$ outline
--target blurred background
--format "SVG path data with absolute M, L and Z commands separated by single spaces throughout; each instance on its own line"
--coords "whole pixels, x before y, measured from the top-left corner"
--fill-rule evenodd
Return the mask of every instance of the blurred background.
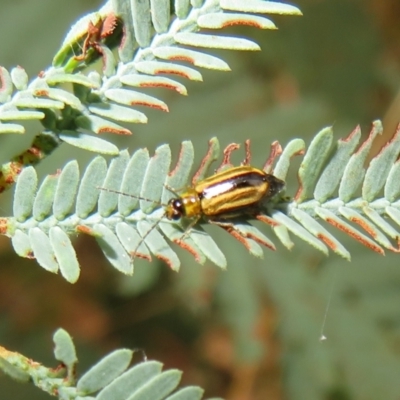
M 332 253 L 328 259 L 300 240 L 290 253 L 279 244 L 267 225 L 259 227 L 277 244 L 278 252 L 265 251 L 263 260 L 255 259 L 222 230 L 207 227 L 228 258 L 228 271 L 221 271 L 212 264 L 197 265 L 191 257 L 174 246 L 183 261 L 180 273 L 172 273 L 164 263 L 136 261 L 134 277 L 123 277 L 108 264 L 94 240 L 82 235 L 74 241 L 82 269 L 79 281 L 73 285 L 45 271 L 33 260 L 22 259 L 15 255 L 8 238 L 0 237 L 0 344 L 50 366 L 55 366 L 51 337 L 56 328 L 63 327 L 73 336 L 78 349 L 79 374 L 106 353 L 118 347 L 140 348 L 151 359 L 159 359 L 168 368 L 183 369 L 183 384 L 196 384 L 205 388 L 207 396 L 220 396 L 232 400 L 368 400 L 400 398 L 400 267 L 398 254 L 380 256 L 336 232 L 337 236 L 352 253 L 351 264 Z M 385 134 L 375 143 L 375 154 L 393 133 L 400 118 L 400 2 L 396 0 L 298 0 L 295 4 L 303 11 L 304 17 L 272 17 L 279 31 L 262 31 L 251 28 L 228 29 L 224 32 L 253 39 L 261 45 L 262 51 L 257 53 L 210 51 L 228 61 L 233 71 L 229 73 L 203 71 L 204 83 L 182 82 L 188 87 L 189 98 L 162 89 L 152 91 L 169 105 L 170 113 L 144 109 L 149 118 L 148 125 L 131 127 L 135 135 L 128 138 L 109 137 L 118 147 L 133 150 L 146 146 L 151 152 L 161 143 L 169 142 L 176 157 L 181 140 L 192 139 L 199 160 L 204 154 L 210 137 L 218 136 L 221 146 L 251 138 L 253 147 L 253 165 L 260 166 L 268 156 L 270 143 L 277 139 L 283 145 L 296 136 L 307 142 L 323 127 L 333 124 L 337 139 L 346 136 L 359 123 L 366 136 L 374 119 L 383 119 Z M 22 65 L 32 77 L 49 66 L 71 24 L 85 13 L 96 10 L 102 2 L 91 0 L 0 0 L 0 64 L 7 68 Z M 82 171 L 94 155 L 64 145 L 37 167 L 40 176 L 53 173 L 72 158 L 77 158 Z M 30 385 L 21 385 L 0 374 L 0 399 L 45 399 L 49 397 Z M 40 126 L 32 125 L 25 136 L 1 136 L 0 161 L 4 161 L 28 146 Z M 1 216 L 11 215 L 11 191 L 0 197 Z M 288 180 L 288 194 L 293 195 L 297 189 L 294 167 Z M 322 343 L 319 339 L 322 333 L 328 338 Z M 142 361 L 142 353 L 138 352 L 136 362 Z M 244 157 L 238 151 L 237 162 Z

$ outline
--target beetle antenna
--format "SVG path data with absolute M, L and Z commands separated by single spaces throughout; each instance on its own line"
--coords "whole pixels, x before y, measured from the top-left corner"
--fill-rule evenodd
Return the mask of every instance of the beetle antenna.
M 112 189 L 101 187 L 97 187 L 97 189 L 103 190 L 108 192 L 117 194 L 131 197 L 136 198 L 140 200 L 144 200 L 147 201 L 166 207 L 167 205 L 161 202 L 151 199 L 144 197 L 131 194 L 127 193 Z
M 178 191 L 167 184 L 164 184 L 164 187 L 172 193 L 178 197 L 179 197 Z

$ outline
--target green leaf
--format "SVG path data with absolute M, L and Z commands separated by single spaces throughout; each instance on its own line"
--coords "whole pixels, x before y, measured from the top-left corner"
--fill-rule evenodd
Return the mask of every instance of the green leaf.
M 37 176 L 35 171 L 33 167 L 26 167 L 21 173 L 18 179 L 15 190 L 13 206 L 13 213 L 15 218 L 19 221 L 23 221 L 31 215 L 35 198 L 36 191 L 37 185 Z
M 220 49 L 255 51 L 261 50 L 258 44 L 252 41 L 246 39 L 231 37 L 227 37 L 193 33 L 182 32 L 174 35 L 174 38 L 177 43 L 184 45 L 198 47 Z
M 98 156 L 91 161 L 87 167 L 79 186 L 76 203 L 76 213 L 78 217 L 84 219 L 95 209 L 99 196 L 99 188 L 102 184 L 107 171 L 107 167 L 105 159 L 102 157 Z
M 71 131 L 64 131 L 58 135 L 63 141 L 73 146 L 86 150 L 102 154 L 113 155 L 117 155 L 119 152 L 118 148 L 113 144 L 103 139 L 90 135 L 81 132 Z
M 159 203 L 164 187 L 163 185 L 167 178 L 171 161 L 171 152 L 168 145 L 163 145 L 158 147 L 154 156 L 149 161 L 144 177 L 140 196 L 144 199 L 140 201 L 140 208 L 146 213 L 151 212 Z M 153 202 L 145 199 L 155 200 Z
M 390 171 L 400 152 L 400 128 L 398 128 L 395 134 L 392 138 L 381 151 L 370 163 L 365 175 L 362 190 L 362 197 L 369 202 L 374 201 L 384 186 Z
M 33 206 L 32 215 L 36 220 L 41 221 L 51 214 L 55 196 L 58 178 L 58 175 L 48 175 L 45 179 L 41 185 L 35 197 Z
M 373 142 L 377 135 L 382 133 L 382 126 L 380 122 L 375 122 L 368 138 L 363 144 L 357 152 L 352 155 L 344 171 L 342 179 L 339 188 L 339 197 L 343 202 L 347 203 L 354 197 L 364 178 L 365 172 L 364 163 L 371 149 Z
M 179 259 L 177 255 L 171 248 L 163 237 L 158 231 L 159 230 L 154 229 L 155 225 L 154 223 L 152 224 L 144 220 L 142 220 L 137 222 L 137 227 L 141 237 L 146 239 L 145 242 L 148 247 L 156 256 L 164 261 L 169 265 L 172 270 L 176 271 L 180 268 L 180 263 Z M 156 220 L 157 225 L 158 224 L 159 220 Z
M 54 198 L 53 211 L 54 216 L 59 220 L 63 220 L 71 211 L 74 204 L 79 182 L 79 169 L 77 161 L 70 161 L 64 168 L 59 176 Z
M 128 163 L 124 171 L 120 191 L 126 195 L 118 196 L 118 209 L 121 214 L 125 216 L 129 215 L 137 206 L 139 202 L 140 191 L 142 186 L 146 170 L 150 159 L 149 154 L 147 149 L 140 149 L 133 154 Z
M 118 238 L 112 230 L 103 224 L 97 224 L 92 228 L 95 234 L 96 240 L 103 252 L 106 257 L 115 268 L 121 272 L 129 275 L 133 273 L 133 265 L 132 260 L 130 256 L 125 250 Z
M 182 389 L 178 391 L 178 392 L 167 397 L 166 400 L 198 400 L 202 399 L 204 391 L 204 390 L 199 387 L 195 386 L 190 386 Z
M 133 393 L 128 399 L 129 400 L 149 399 L 156 400 L 160 400 L 170 393 L 176 388 L 180 381 L 182 373 L 177 370 L 170 370 L 160 374 L 152 379 Z
M 57 273 L 59 266 L 55 259 L 54 251 L 49 238 L 39 227 L 34 227 L 29 230 L 29 240 L 32 246 L 33 251 L 34 255 L 38 262 L 42 267 L 50 272 Z
M 90 369 L 78 380 L 77 389 L 80 395 L 85 395 L 93 393 L 105 387 L 123 373 L 128 367 L 131 361 L 133 351 L 126 349 L 118 349 L 106 356 Z
M 135 391 L 156 376 L 160 375 L 162 368 L 162 364 L 155 361 L 150 361 L 141 363 L 129 369 L 107 386 L 99 392 L 96 398 L 98 400 L 107 400 L 111 399 L 116 400 L 125 400 Z
M 128 151 L 124 150 L 115 158 L 111 162 L 104 180 L 102 187 L 109 190 L 101 190 L 98 203 L 98 210 L 100 215 L 104 217 L 111 215 L 117 207 L 118 201 L 118 195 L 111 191 L 116 191 L 120 188 L 122 179 L 129 160 L 129 156 Z
M 296 196 L 297 201 L 301 202 L 307 199 L 312 198 L 314 189 L 317 181 L 319 178 L 320 173 L 330 153 L 333 139 L 333 133 L 331 128 L 325 128 L 318 133 L 313 139 L 301 164 L 299 170 L 300 190 Z
M 55 226 L 50 228 L 49 237 L 52 248 L 54 251 L 57 262 L 59 265 L 60 271 L 63 276 L 68 282 L 73 283 L 77 281 L 79 277 L 80 269 L 76 254 L 70 239 L 66 233 L 59 227 Z
M 25 233 L 18 229 L 16 229 L 12 238 L 12 244 L 15 251 L 19 256 L 27 258 L 31 258 L 33 250 L 29 239 L 29 236 Z
M 77 359 L 75 348 L 71 337 L 65 330 L 60 328 L 54 333 L 53 340 L 55 345 L 54 352 L 55 358 L 65 364 L 69 369 L 73 369 L 78 360 Z

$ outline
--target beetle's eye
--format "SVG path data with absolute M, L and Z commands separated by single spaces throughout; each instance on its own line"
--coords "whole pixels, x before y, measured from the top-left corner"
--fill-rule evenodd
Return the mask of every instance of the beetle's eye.
M 173 220 L 177 220 L 181 218 L 184 214 L 184 208 L 181 199 L 173 199 L 170 203 L 172 207 L 173 212 L 171 216 L 172 221 Z

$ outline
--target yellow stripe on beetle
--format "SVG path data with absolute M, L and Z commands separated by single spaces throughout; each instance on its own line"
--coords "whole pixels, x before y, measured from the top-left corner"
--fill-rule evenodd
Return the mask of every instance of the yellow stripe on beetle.
M 182 192 L 178 198 L 171 199 L 166 207 L 165 214 L 168 219 L 173 220 L 177 220 L 183 217 L 193 218 L 194 217 L 200 218 L 204 216 L 210 219 L 226 219 L 234 217 L 258 208 L 265 202 L 283 189 L 285 183 L 276 177 L 261 170 L 247 165 L 237 167 L 233 167 L 209 177 L 199 182 L 193 187 L 189 188 Z

